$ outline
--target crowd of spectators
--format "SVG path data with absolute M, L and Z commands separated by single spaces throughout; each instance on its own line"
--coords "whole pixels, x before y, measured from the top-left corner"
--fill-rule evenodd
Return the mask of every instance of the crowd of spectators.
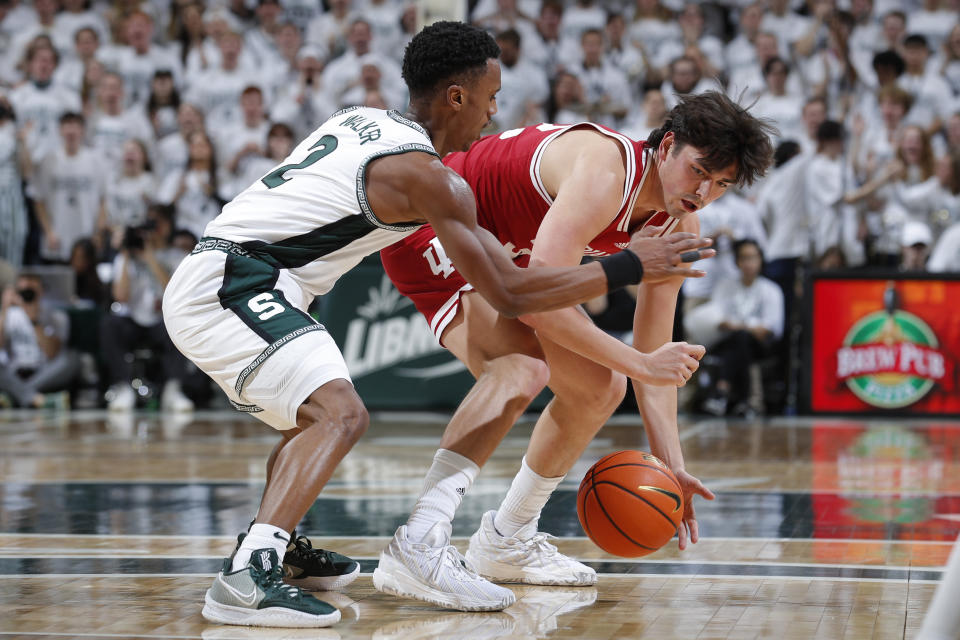
M 719 346 L 757 337 L 756 353 L 766 353 L 791 332 L 798 268 L 881 268 L 960 272 L 960 0 L 518 0 L 452 0 L 448 3 L 367 0 L 0 0 L 0 258 L 17 271 L 39 264 L 69 265 L 77 278 L 72 300 L 104 309 L 102 330 L 116 345 L 107 358 L 111 408 L 132 408 L 128 352 L 145 339 L 162 353 L 165 405 L 190 408 L 177 382 L 185 367 L 171 351 L 156 310 L 166 279 L 222 205 L 282 159 L 299 139 L 339 108 L 355 104 L 403 110 L 408 97 L 398 69 L 404 45 L 436 7 L 488 29 L 501 47 L 502 87 L 491 132 L 542 122 L 594 121 L 643 140 L 683 94 L 721 89 L 778 126 L 777 165 L 751 189 L 729 194 L 701 212 L 702 230 L 716 239 L 721 256 L 707 263 L 709 277 L 684 284 L 684 306 L 692 338 L 705 331 Z M 773 281 L 783 294 L 784 312 L 756 331 L 759 320 L 745 317 L 757 297 L 755 284 Z M 43 387 L 20 375 L 13 402 L 37 405 Z M 14 321 L 9 308 L 23 305 L 22 295 L 4 295 L 4 326 Z M 717 290 L 726 292 L 726 316 L 709 304 Z M 718 381 L 720 389 L 744 386 L 738 378 Z M 8 369 L 20 358 L 4 344 Z

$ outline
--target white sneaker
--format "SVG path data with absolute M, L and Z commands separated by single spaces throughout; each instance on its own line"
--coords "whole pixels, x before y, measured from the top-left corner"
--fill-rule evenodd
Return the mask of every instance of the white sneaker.
M 167 411 L 178 412 L 189 412 L 194 410 L 194 404 L 189 398 L 185 396 L 181 390 L 179 381 L 175 380 L 170 380 L 165 383 L 161 396 L 161 408 Z
M 587 586 L 597 584 L 597 575 L 593 569 L 559 552 L 557 547 L 548 542 L 549 534 L 538 532 L 525 541 L 514 537 L 504 537 L 497 532 L 493 524 L 495 511 L 488 511 L 482 518 L 480 528 L 470 539 L 466 557 L 469 563 L 483 576 L 495 581 L 545 585 Z
M 420 543 L 408 540 L 406 524 L 399 527 L 387 548 L 380 554 L 379 565 L 374 572 L 373 581 L 375 588 L 380 591 L 402 597 L 408 597 L 463 611 L 496 611 L 504 609 L 514 603 L 515 597 L 511 590 L 493 584 L 466 567 L 458 550 L 449 543 L 449 538 L 441 523 L 436 523 Z
M 129 383 L 116 384 L 108 393 L 108 396 L 113 396 L 108 398 L 108 409 L 111 411 L 131 411 L 135 408 L 136 402 L 136 396 L 133 389 Z

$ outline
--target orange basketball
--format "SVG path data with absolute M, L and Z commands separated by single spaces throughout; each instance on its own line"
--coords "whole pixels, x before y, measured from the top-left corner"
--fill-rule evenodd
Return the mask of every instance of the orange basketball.
M 684 510 L 682 490 L 674 474 L 660 459 L 646 452 L 627 450 L 607 455 L 594 464 L 585 475 L 578 490 L 577 513 L 582 527 L 590 539 L 603 550 L 621 557 L 637 557 L 649 554 L 665 545 L 677 532 Z

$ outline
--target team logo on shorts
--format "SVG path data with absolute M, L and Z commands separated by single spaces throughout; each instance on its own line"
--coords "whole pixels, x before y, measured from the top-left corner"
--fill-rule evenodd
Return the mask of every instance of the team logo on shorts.
M 837 355 L 837 379 L 844 382 L 857 397 L 871 406 L 887 409 L 906 407 L 922 399 L 936 383 L 946 388 L 952 386 L 952 364 L 940 349 L 938 339 L 925 321 L 913 314 L 897 308 L 870 313 L 863 317 L 849 330 Z

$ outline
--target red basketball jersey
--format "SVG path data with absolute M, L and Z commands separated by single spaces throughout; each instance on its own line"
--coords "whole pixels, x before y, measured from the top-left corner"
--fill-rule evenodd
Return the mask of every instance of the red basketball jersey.
M 624 149 L 626 158 L 626 177 L 620 209 L 604 230 L 585 247 L 583 255 L 604 256 L 618 252 L 628 245 L 630 215 L 650 166 L 646 160 L 645 145 L 596 124 L 561 126 L 542 124 L 486 137 L 473 144 L 469 151 L 449 154 L 442 160 L 469 183 L 476 197 L 479 224 L 494 234 L 513 257 L 518 266 L 527 266 L 537 232 L 552 202 L 539 177 L 540 160 L 548 143 L 574 126 L 590 126 L 618 141 Z M 425 317 L 438 339 L 458 311 L 460 295 L 472 289 L 447 256 L 430 226 L 426 225 L 399 242 L 381 250 L 381 259 L 386 272 L 399 291 L 412 300 Z M 671 232 L 680 221 L 664 212 L 658 212 L 644 222 L 643 226 L 663 226 L 662 235 Z M 583 194 L 584 200 L 589 200 L 591 194 Z
M 481 226 L 495 234 L 521 267 L 527 265 L 536 234 L 553 200 L 540 180 L 540 162 L 547 145 L 558 136 L 574 127 L 590 127 L 618 141 L 624 149 L 626 161 L 626 177 L 619 211 L 604 230 L 584 248 L 584 256 L 605 256 L 618 252 L 629 244 L 630 215 L 651 164 L 646 161 L 646 145 L 597 124 L 564 125 L 541 124 L 485 137 L 473 144 L 469 151 L 452 153 L 446 156 L 442 162 L 463 177 L 470 185 L 476 197 L 478 220 Z M 669 221 L 669 233 L 679 221 L 660 212 L 644 224 L 661 225 Z

